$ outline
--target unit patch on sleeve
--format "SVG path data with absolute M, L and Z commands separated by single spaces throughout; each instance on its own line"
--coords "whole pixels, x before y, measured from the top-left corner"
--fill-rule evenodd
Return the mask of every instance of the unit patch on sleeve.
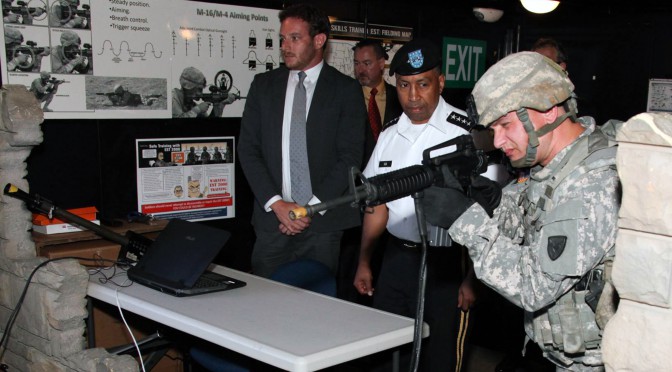
M 564 251 L 566 244 L 567 240 L 567 236 L 550 236 L 548 239 L 547 252 L 551 260 L 554 261 L 560 257 Z

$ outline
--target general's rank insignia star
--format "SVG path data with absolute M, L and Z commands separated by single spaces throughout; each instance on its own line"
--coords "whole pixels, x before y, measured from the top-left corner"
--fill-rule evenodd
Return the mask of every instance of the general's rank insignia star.
M 470 130 L 473 126 L 472 122 L 469 119 L 466 115 L 461 114 L 457 112 L 453 112 L 448 115 L 448 116 L 446 120 L 450 123 L 458 126 L 466 130 Z

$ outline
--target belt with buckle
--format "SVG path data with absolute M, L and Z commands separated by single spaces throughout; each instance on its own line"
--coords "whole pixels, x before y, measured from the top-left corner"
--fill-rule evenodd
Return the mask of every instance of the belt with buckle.
M 397 245 L 402 248 L 413 249 L 421 248 L 421 243 L 419 243 L 402 239 L 392 236 L 392 237 Z

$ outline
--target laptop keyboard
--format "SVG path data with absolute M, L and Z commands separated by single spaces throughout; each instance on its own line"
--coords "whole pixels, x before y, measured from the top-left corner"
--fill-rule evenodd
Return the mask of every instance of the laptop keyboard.
M 196 282 L 194 285 L 194 288 L 205 288 L 217 286 L 221 284 L 220 282 L 201 276 Z
M 205 288 L 212 287 L 223 286 L 227 285 L 227 283 L 231 282 L 231 279 L 223 275 L 207 271 L 200 276 L 194 285 L 194 288 Z

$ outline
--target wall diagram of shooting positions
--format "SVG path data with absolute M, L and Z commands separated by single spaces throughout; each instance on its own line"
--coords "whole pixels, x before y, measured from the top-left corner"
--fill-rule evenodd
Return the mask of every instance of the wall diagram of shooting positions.
M 225 106 L 220 117 L 241 117 L 247 93 L 255 74 L 279 68 L 281 61 L 278 40 L 279 23 L 278 10 L 196 1 L 171 0 L 3 0 L 3 26 L 0 30 L 5 38 L 5 51 L 0 62 L 0 77 L 6 84 L 21 84 L 29 87 L 46 73 L 61 83 L 57 93 L 54 88 L 49 103 L 42 101 L 46 119 L 91 118 L 161 118 L 174 117 L 174 91 L 182 89 L 180 79 L 182 73 L 189 67 L 199 70 L 204 78 L 202 91 L 194 95 L 196 104 L 209 103 Z

